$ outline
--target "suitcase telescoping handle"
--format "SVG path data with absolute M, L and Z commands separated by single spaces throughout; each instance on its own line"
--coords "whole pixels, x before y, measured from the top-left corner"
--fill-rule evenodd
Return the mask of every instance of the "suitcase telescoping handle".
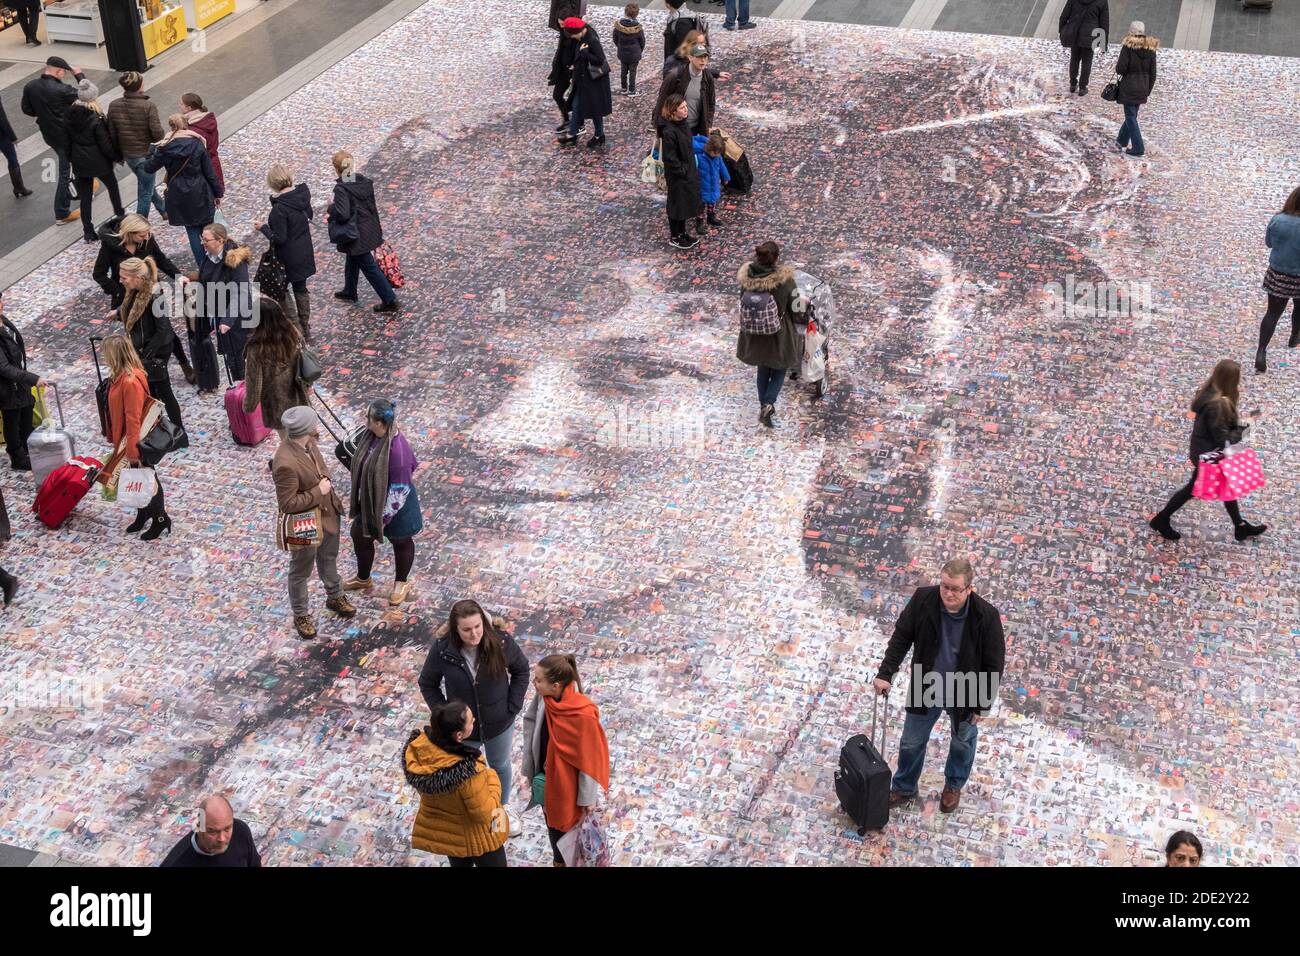
M 318 388 L 313 385 L 312 392 L 319 403 L 344 432 L 344 437 L 338 436 L 324 419 L 319 419 L 335 441 L 339 443 L 346 443 L 346 437 L 349 433 L 347 428 L 330 407 L 321 394 Z
M 873 706 L 872 723 L 869 738 L 874 745 L 876 733 L 877 719 L 877 715 L 880 699 L 886 695 L 878 693 L 872 686 Z M 886 706 L 886 722 L 881 725 L 881 740 L 879 751 L 882 758 L 887 760 L 885 749 L 888 713 Z
M 98 381 L 101 385 L 104 381 L 97 353 L 96 342 L 102 343 L 104 337 L 94 336 L 90 336 L 89 339 L 92 350 L 92 356 L 95 366 Z
M 65 429 L 64 418 L 61 406 L 61 399 L 59 395 L 58 389 L 56 384 L 52 382 L 47 382 L 47 387 L 54 391 L 59 417 L 59 426 L 61 430 Z M 48 414 L 46 421 L 48 428 Z M 46 410 L 48 412 L 48 406 Z

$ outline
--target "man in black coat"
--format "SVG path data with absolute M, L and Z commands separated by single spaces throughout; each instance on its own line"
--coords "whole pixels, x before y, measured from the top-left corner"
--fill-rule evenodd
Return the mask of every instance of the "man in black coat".
M 707 135 L 712 128 L 716 109 L 716 88 L 714 74 L 709 68 L 710 51 L 706 45 L 698 44 L 688 52 L 687 62 L 670 70 L 665 74 L 656 100 L 653 117 L 655 129 L 661 133 L 666 123 L 662 113 L 662 108 L 669 95 L 680 94 L 685 100 L 688 108 L 687 125 L 693 135 Z M 727 74 L 718 74 L 719 78 L 725 79 Z
M 1108 0 L 1068 0 L 1060 16 L 1058 29 L 1062 46 L 1071 50 L 1069 65 L 1070 91 L 1082 96 L 1087 94 L 1094 53 L 1105 53 L 1109 31 Z
M 199 808 L 197 825 L 194 831 L 180 839 L 160 865 L 161 867 L 224 868 L 261 868 L 261 859 L 248 825 L 235 818 L 232 807 L 225 797 L 215 794 L 204 798 Z
M 27 441 L 33 429 L 33 410 L 35 401 L 31 388 L 48 386 L 48 381 L 27 370 L 25 344 L 22 335 L 3 313 L 3 297 L 0 293 L 0 413 L 3 419 L 3 431 L 12 471 L 31 471 L 31 466 L 27 448 Z
M 1000 612 L 973 592 L 973 568 L 966 559 L 954 559 L 942 566 L 940 586 L 919 588 L 902 611 L 873 684 L 876 692 L 887 695 L 905 656 L 912 650 L 912 668 L 897 767 L 890 796 L 890 807 L 912 800 L 916 793 L 930 733 L 941 712 L 948 711 L 952 722 L 952 734 L 939 810 L 948 814 L 958 807 L 961 790 L 969 777 L 975 757 L 978 719 L 988 715 L 995 702 L 1006 655 Z
M 25 36 L 25 45 L 38 46 L 43 44 L 38 37 L 39 20 L 42 7 L 41 0 L 11 0 L 7 5 L 12 7 L 15 11 L 20 25 Z
M 57 183 L 55 197 L 55 219 L 59 224 L 77 221 L 81 213 L 71 209 L 69 137 L 66 125 L 67 111 L 77 99 L 77 90 L 63 81 L 66 73 L 71 72 L 79 83 L 84 77 L 83 73 L 60 57 L 52 56 L 47 61 L 46 68 L 40 76 L 26 84 L 23 90 L 21 108 L 24 114 L 35 118 L 39 130 L 45 143 L 55 152 L 58 164 Z

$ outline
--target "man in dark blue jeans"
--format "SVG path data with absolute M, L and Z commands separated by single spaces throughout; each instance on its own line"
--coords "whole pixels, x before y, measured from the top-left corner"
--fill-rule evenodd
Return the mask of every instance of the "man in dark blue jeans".
M 71 210 L 72 193 L 70 186 L 69 134 L 66 125 L 66 111 L 77 99 L 77 89 L 63 82 L 66 72 L 72 72 L 78 82 L 84 78 L 83 73 L 60 57 L 52 56 L 46 62 L 46 67 L 42 74 L 24 86 L 21 102 L 22 113 L 35 118 L 37 126 L 46 144 L 54 151 L 57 158 L 57 182 L 55 198 L 55 221 L 61 224 L 76 222 L 81 213 Z
M 973 592 L 973 567 L 966 559 L 953 559 L 942 566 L 940 586 L 919 588 L 902 611 L 873 684 L 877 693 L 887 694 L 906 654 L 912 650 L 912 672 L 909 683 L 905 720 L 890 798 L 891 808 L 915 798 L 931 730 L 942 712 L 950 714 L 952 735 L 945 773 L 945 785 L 940 798 L 940 812 L 951 813 L 958 807 L 961 791 L 969 777 L 975 757 L 978 719 L 987 716 L 995 702 L 1005 657 L 1005 642 L 999 611 Z

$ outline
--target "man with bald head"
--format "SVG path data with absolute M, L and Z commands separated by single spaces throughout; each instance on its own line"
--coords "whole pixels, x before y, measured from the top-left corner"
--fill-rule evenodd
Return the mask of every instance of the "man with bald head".
M 184 837 L 175 845 L 162 863 L 161 867 L 261 867 L 261 860 L 249 828 L 244 822 L 235 819 L 232 806 L 225 797 L 216 794 L 205 797 L 200 804 L 194 832 Z

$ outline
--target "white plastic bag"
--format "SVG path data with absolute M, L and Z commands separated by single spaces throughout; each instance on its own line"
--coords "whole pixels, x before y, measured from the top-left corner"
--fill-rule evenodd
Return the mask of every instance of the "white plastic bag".
M 824 347 L 828 337 L 818 329 L 815 323 L 810 323 L 804 341 L 804 351 L 800 369 L 800 374 L 803 380 L 810 383 L 819 381 L 825 376 L 826 362 Z
M 157 492 L 156 476 L 151 468 L 127 468 L 121 470 L 118 483 L 117 503 L 124 508 L 133 509 L 142 509 L 147 507 Z

